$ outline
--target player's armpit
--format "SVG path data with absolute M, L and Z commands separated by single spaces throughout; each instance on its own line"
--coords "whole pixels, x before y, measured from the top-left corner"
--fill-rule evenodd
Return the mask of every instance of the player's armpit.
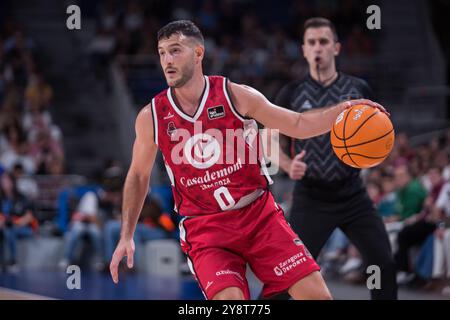
M 136 119 L 135 127 L 136 137 L 133 146 L 132 162 L 129 171 L 144 177 L 150 175 L 157 152 L 157 146 L 154 141 L 153 124 L 151 105 L 146 105 L 139 113 Z
M 297 123 L 299 119 L 299 114 L 290 110 L 279 107 L 271 103 L 262 93 L 251 87 L 245 85 L 241 85 L 230 82 L 229 87 L 232 100 L 233 99 L 235 106 L 239 113 L 256 120 L 268 128 L 273 129 L 278 129 L 282 133 L 288 136 L 299 138 L 298 133 Z

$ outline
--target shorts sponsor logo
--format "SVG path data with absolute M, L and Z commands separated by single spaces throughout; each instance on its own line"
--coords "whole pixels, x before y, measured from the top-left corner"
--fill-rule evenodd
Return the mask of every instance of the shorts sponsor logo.
M 243 281 L 243 278 L 240 273 L 227 269 L 228 270 L 223 270 L 216 272 L 216 276 L 229 275 L 235 275 L 239 280 Z
M 282 276 L 283 274 L 283 272 L 277 265 L 274 269 L 274 271 L 277 276 Z
M 303 263 L 307 261 L 307 259 L 302 252 L 300 252 L 290 257 L 290 258 L 284 261 L 279 263 L 278 265 L 274 267 L 274 271 L 277 276 L 282 276 L 280 275 L 285 274 L 290 271 L 294 268 Z

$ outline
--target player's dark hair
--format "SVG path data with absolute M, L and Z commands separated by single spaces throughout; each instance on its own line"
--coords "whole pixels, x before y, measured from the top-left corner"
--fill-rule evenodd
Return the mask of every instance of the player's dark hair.
M 335 42 L 338 42 L 338 36 L 335 25 L 329 20 L 325 18 L 319 17 L 314 17 L 305 21 L 303 28 L 302 38 L 303 37 L 304 39 L 304 35 L 307 30 L 308 29 L 312 28 L 329 27 L 332 32 L 334 39 Z
M 189 20 L 180 20 L 174 21 L 169 23 L 160 29 L 157 34 L 157 40 L 159 41 L 162 39 L 167 39 L 174 34 L 178 33 L 183 35 L 187 37 L 191 37 L 194 38 L 202 44 L 204 44 L 204 38 L 201 32 L 197 26 L 193 22 Z

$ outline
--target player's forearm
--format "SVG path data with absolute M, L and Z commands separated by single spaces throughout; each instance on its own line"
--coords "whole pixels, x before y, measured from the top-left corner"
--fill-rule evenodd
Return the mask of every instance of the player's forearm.
M 345 105 L 341 104 L 338 104 L 331 107 L 322 108 L 314 112 L 309 112 L 301 113 L 298 117 L 298 133 L 297 138 L 303 139 L 307 139 L 316 136 L 324 134 L 330 131 L 333 124 L 336 120 L 338 116 L 341 112 L 345 110 Z
M 124 189 L 124 195 L 122 215 L 122 220 L 121 237 L 127 239 L 132 239 L 146 195 L 147 195 L 149 183 L 149 176 L 141 176 L 133 173 L 129 173 L 126 179 Z

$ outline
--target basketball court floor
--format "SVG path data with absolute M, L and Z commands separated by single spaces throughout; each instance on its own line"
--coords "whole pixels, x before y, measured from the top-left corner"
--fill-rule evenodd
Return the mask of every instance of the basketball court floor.
M 108 273 L 88 272 L 81 273 L 80 289 L 68 289 L 67 282 L 69 275 L 60 271 L 41 271 L 29 270 L 16 273 L 0 273 L 0 300 L 32 300 L 53 299 L 76 300 L 205 300 L 193 276 L 187 275 L 176 277 L 163 277 L 140 273 L 131 273 L 121 274 L 120 281 L 116 286 L 112 281 Z M 369 291 L 362 285 L 354 285 L 331 279 L 327 279 L 327 283 L 335 299 L 342 300 L 369 300 Z M 449 300 L 450 296 L 445 296 L 440 294 L 415 290 L 415 291 L 400 289 L 399 298 L 403 300 Z M 251 296 L 255 300 L 259 293 L 262 284 L 250 273 L 248 274 Z

